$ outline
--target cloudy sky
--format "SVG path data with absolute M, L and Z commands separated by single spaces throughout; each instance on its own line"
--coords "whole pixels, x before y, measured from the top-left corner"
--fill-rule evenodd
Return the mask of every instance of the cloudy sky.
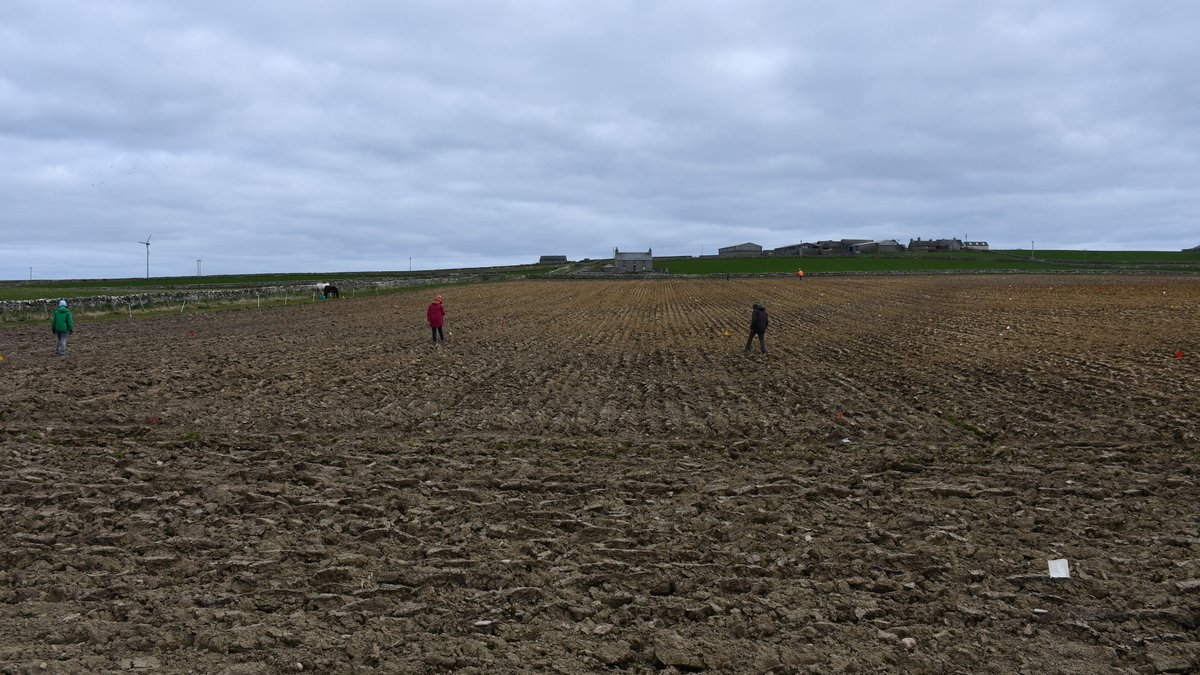
M 770 247 L 829 238 L 957 237 L 990 241 L 997 248 L 1178 249 L 1200 244 L 1200 3 L 1072 0 L 936 1 L 562 0 L 351 2 L 281 1 L 8 0 L 0 31 L 0 279 L 144 276 L 147 235 L 153 276 L 259 272 L 396 270 L 532 262 L 541 254 L 604 258 L 616 247 L 665 255 L 712 253 L 721 246 L 751 241 Z

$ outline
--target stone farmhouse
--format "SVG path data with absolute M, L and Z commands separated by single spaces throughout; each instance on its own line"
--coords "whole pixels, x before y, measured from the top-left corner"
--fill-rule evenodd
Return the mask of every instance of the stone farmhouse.
M 626 273 L 649 272 L 653 272 L 653 259 L 652 248 L 644 252 L 621 252 L 618 248 L 614 248 L 614 268 L 617 273 Z

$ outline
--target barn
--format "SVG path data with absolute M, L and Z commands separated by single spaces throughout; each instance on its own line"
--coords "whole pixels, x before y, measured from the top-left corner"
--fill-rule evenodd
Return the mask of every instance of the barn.
M 939 239 L 923 240 L 919 238 L 914 240 L 910 240 L 908 247 L 910 251 L 945 252 L 958 252 L 962 250 L 963 244 L 961 240 L 953 239 Z
M 819 247 L 813 243 L 799 243 L 797 244 L 784 246 L 773 249 L 772 254 L 776 256 L 787 257 L 800 257 L 812 254 L 819 251 Z
M 855 253 L 895 253 L 904 251 L 906 248 L 895 240 L 879 240 L 850 245 L 850 250 Z
M 719 257 L 737 257 L 760 256 L 763 250 L 762 246 L 751 242 L 744 242 L 746 243 L 719 248 L 718 253 Z

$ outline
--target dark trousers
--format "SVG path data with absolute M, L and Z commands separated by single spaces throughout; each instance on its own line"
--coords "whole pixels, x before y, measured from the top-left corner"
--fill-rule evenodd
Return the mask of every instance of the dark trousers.
M 443 332 L 443 327 L 438 327 L 431 327 L 432 333 L 432 341 L 436 343 L 440 340 L 444 343 L 445 339 Z
M 744 350 L 745 352 L 750 352 L 752 348 L 753 338 L 757 335 L 759 341 L 759 345 L 761 353 L 767 353 L 765 345 L 765 332 L 758 332 L 751 330 L 748 337 Z

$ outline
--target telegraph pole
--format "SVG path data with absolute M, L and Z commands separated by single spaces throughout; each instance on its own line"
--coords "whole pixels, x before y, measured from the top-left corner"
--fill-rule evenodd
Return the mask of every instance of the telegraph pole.
M 196 259 L 197 265 L 197 269 L 196 276 L 198 277 L 202 276 L 201 271 L 201 266 L 202 260 L 200 259 Z

